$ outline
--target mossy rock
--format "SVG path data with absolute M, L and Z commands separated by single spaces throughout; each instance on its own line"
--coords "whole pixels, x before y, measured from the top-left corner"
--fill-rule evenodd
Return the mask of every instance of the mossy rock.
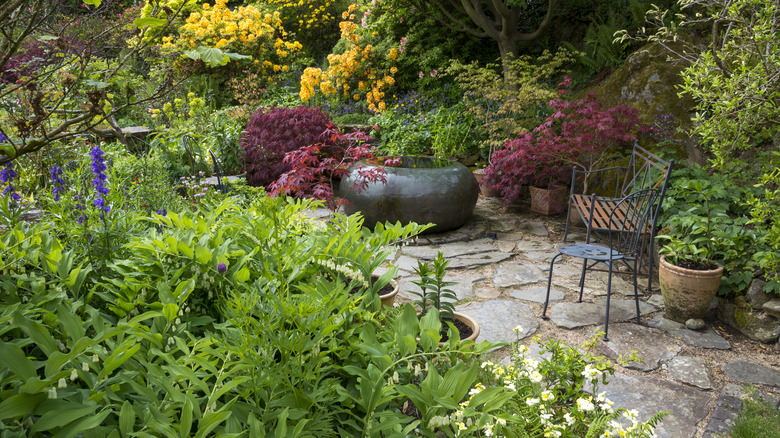
M 619 69 L 596 87 L 587 91 L 596 93 L 605 106 L 625 105 L 638 109 L 640 121 L 651 126 L 658 121 L 657 117 L 671 115 L 670 121 L 674 126 L 688 132 L 691 127 L 691 118 L 695 103 L 689 96 L 679 96 L 677 86 L 682 84 L 681 71 L 688 66 L 687 62 L 678 58 L 658 43 L 652 43 L 634 52 Z M 695 143 L 683 134 L 676 134 L 676 140 L 683 145 L 676 148 L 675 155 L 679 158 L 688 158 L 699 161 L 700 153 L 695 148 Z M 651 138 L 639 140 L 648 150 L 657 151 L 654 145 L 661 140 Z
M 743 297 L 740 296 L 731 301 L 724 299 L 719 299 L 718 310 L 718 318 L 725 323 L 733 328 L 738 330 L 747 337 L 756 341 L 764 343 L 770 343 L 778 340 L 780 333 L 780 326 L 776 319 L 760 312 L 755 312 Z

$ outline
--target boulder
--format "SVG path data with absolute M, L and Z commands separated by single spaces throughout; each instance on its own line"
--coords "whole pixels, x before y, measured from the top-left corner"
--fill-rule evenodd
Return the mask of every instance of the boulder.
M 753 279 L 745 295 L 746 300 L 752 307 L 755 310 L 761 309 L 764 304 L 769 301 L 774 297 L 764 292 L 763 288 L 766 284 L 766 282 L 762 280 L 758 279 Z
M 651 125 L 662 124 L 672 131 L 678 127 L 686 132 L 691 126 L 691 117 L 695 102 L 688 96 L 679 96 L 677 86 L 683 83 L 679 75 L 682 70 L 688 66 L 687 62 L 680 60 L 658 43 L 652 43 L 634 52 L 620 68 L 594 90 L 605 105 L 612 106 L 623 104 L 638 109 L 641 122 Z M 678 142 L 684 145 L 684 152 L 694 161 L 703 162 L 703 157 L 693 141 L 685 138 L 680 134 L 676 134 Z M 665 139 L 657 138 L 651 143 L 656 143 Z
M 720 320 L 732 327 L 738 330 L 743 334 L 753 340 L 763 343 L 771 343 L 777 341 L 780 336 L 780 326 L 776 319 L 761 312 L 754 312 L 744 297 L 738 297 L 731 301 L 720 299 L 717 312 Z

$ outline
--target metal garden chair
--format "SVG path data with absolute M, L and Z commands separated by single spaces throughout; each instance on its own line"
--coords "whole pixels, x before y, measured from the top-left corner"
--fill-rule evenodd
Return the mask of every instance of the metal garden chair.
M 583 259 L 583 266 L 580 281 L 580 293 L 578 302 L 582 302 L 583 291 L 586 271 L 601 263 L 607 264 L 608 271 L 605 328 L 604 340 L 608 340 L 609 311 L 611 294 L 612 276 L 615 262 L 621 261 L 632 265 L 634 294 L 637 313 L 637 324 L 640 316 L 637 281 L 638 265 L 642 250 L 641 240 L 648 229 L 655 229 L 657 219 L 661 206 L 662 190 L 650 188 L 632 193 L 618 200 L 602 225 L 608 231 L 607 246 L 590 243 L 590 233 L 585 242 L 561 247 L 551 261 L 545 303 L 541 318 L 548 319 L 546 313 L 549 302 L 549 298 L 555 260 L 562 254 Z M 598 214 L 596 196 L 592 195 L 589 211 L 586 217 L 589 230 L 593 225 Z
M 570 231 L 570 221 L 573 210 L 578 212 L 587 225 L 586 231 L 589 241 L 592 233 L 596 233 L 605 242 L 607 232 L 615 231 L 611 226 L 610 218 L 620 200 L 632 193 L 645 189 L 654 189 L 660 192 L 659 203 L 663 200 L 669 181 L 674 163 L 674 159 L 666 161 L 635 143 L 627 167 L 613 167 L 588 171 L 576 168 L 573 169 L 566 225 L 563 240 L 566 241 Z M 614 196 L 596 196 L 595 194 L 575 193 L 578 182 L 584 177 L 600 174 L 607 176 L 611 173 L 616 174 Z M 648 256 L 648 291 L 652 290 L 654 239 L 656 232 L 655 221 L 650 226 L 639 231 L 643 232 L 642 249 Z M 641 258 L 637 268 L 642 269 Z

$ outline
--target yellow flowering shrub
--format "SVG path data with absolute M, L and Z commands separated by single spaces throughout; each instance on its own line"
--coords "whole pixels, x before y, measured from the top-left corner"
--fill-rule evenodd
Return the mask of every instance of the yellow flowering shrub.
M 338 0 L 264 0 L 264 2 L 272 6 L 275 10 L 279 12 L 282 20 L 286 23 L 293 23 L 295 27 L 289 29 L 299 32 L 303 32 L 307 29 L 323 27 L 335 22 L 337 16 L 334 12 L 334 7 L 338 4 Z
M 287 62 L 293 54 L 301 50 L 302 46 L 299 42 L 286 40 L 287 34 L 283 27 L 278 13 L 264 13 L 252 6 L 241 6 L 232 10 L 227 7 L 227 0 L 217 0 L 213 6 L 203 3 L 201 11 L 191 13 L 182 26 L 178 28 L 179 35 L 164 37 L 162 46 L 163 52 L 184 52 L 202 46 L 217 48 L 225 52 L 231 52 L 252 56 L 252 61 L 260 73 L 270 74 L 289 70 Z
M 327 56 L 328 68 L 324 71 L 318 68 L 307 68 L 303 73 L 301 80 L 300 99 L 305 102 L 313 98 L 317 87 L 325 95 L 338 95 L 341 99 L 365 100 L 371 112 L 381 112 L 388 108 L 384 100 L 386 90 L 395 84 L 394 75 L 398 69 L 392 64 L 398 57 L 398 49 L 392 48 L 384 54 L 370 43 L 371 35 L 364 35 L 361 27 L 356 21 L 361 14 L 357 5 L 353 3 L 342 15 L 343 21 L 340 22 L 341 38 L 340 44 L 347 48 L 340 54 L 332 53 Z

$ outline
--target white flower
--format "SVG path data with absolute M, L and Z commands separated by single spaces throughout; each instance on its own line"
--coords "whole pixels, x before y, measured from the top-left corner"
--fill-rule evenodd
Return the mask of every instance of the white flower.
M 578 409 L 582 411 L 590 411 L 594 410 L 595 406 L 594 405 L 590 400 L 590 398 L 586 399 L 582 398 L 578 398 L 576 402 L 577 404 Z
M 583 371 L 582 374 L 586 379 L 591 380 L 596 379 L 602 375 L 602 372 L 597 369 L 590 364 L 588 364 Z
M 570 426 L 574 424 L 575 420 L 571 415 L 571 414 L 567 412 L 568 413 L 564 414 L 564 419 L 566 423 L 566 424 Z
M 532 382 L 537 383 L 541 382 L 543 379 L 543 377 L 538 371 L 534 370 L 534 371 L 530 373 L 529 378 Z
M 93 354 L 92 358 L 92 362 L 94 363 L 98 363 L 100 359 L 99 358 L 97 354 Z
M 75 381 L 78 377 L 78 374 L 76 369 L 73 369 L 70 375 L 70 379 L 71 381 Z
M 48 399 L 57 399 L 57 389 L 54 387 L 52 387 L 48 392 L 48 396 L 47 394 Z
M 501 425 L 501 426 L 505 426 L 506 424 L 506 420 L 502 418 L 496 418 L 497 423 Z
M 541 393 L 541 399 L 544 401 L 553 401 L 555 398 L 554 394 L 550 391 L 548 390 L 546 390 Z
M 494 425 L 490 423 L 489 423 L 484 426 L 484 435 L 488 437 L 491 436 L 493 436 L 493 429 Z
M 541 399 L 537 398 L 527 398 L 526 400 L 526 404 L 529 406 L 533 406 L 539 403 Z
M 87 372 L 89 372 L 90 369 L 89 366 L 87 362 L 82 362 L 82 371 Z
M 516 389 L 515 383 L 509 380 L 505 380 L 504 382 L 504 386 L 508 389 L 515 391 Z
M 67 388 L 67 383 L 65 378 L 60 378 L 58 381 L 58 389 L 63 389 Z
M 515 328 L 514 326 L 514 331 L 519 334 L 520 333 L 523 331 L 523 327 L 519 325 L 518 324 Z

